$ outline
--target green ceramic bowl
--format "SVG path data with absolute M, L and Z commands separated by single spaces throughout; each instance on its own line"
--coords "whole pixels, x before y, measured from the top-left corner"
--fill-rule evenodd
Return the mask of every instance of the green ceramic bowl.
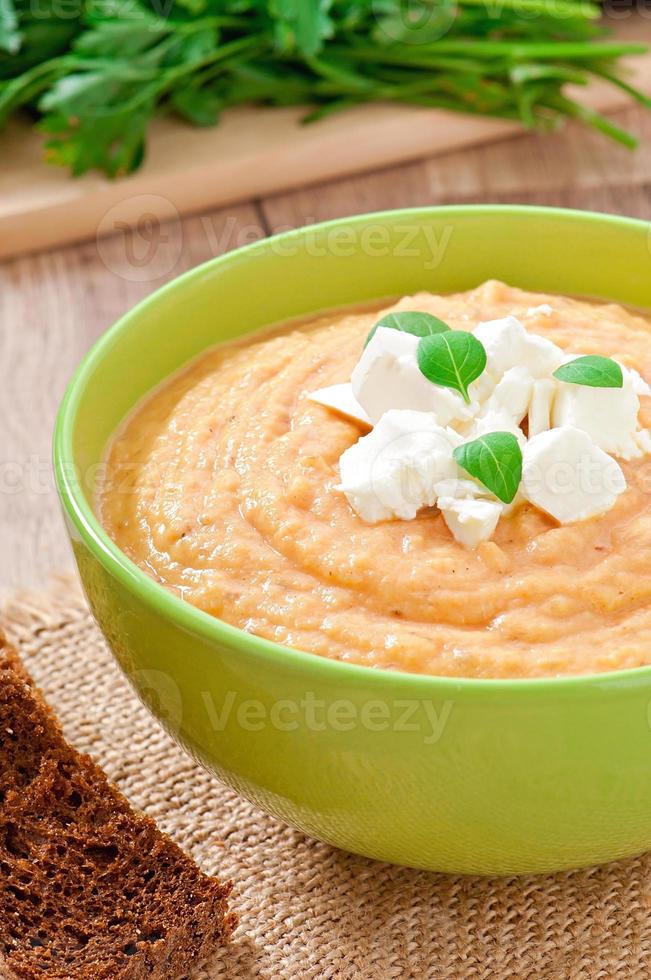
M 202 349 L 270 323 L 332 307 L 425 289 L 442 292 L 470 288 L 492 277 L 529 289 L 584 295 L 651 307 L 650 225 L 635 220 L 569 211 L 492 206 L 436 208 L 359 216 L 297 231 L 235 251 L 193 270 L 151 296 L 109 330 L 81 364 L 60 407 L 55 437 L 56 480 L 81 576 L 92 610 L 116 657 L 140 695 L 169 731 L 216 775 L 264 809 L 314 837 L 369 857 L 437 871 L 500 874 L 569 868 L 631 855 L 651 848 L 651 668 L 564 679 L 500 681 L 427 677 L 363 668 L 288 649 L 237 630 L 184 603 L 142 573 L 109 540 L 92 512 L 92 488 L 109 436 L 141 396 Z

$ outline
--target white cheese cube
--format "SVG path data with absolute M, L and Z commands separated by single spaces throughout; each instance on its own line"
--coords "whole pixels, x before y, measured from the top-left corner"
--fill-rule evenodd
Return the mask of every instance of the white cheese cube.
M 334 410 L 351 419 L 371 425 L 370 419 L 355 397 L 350 382 L 326 387 L 313 392 L 308 395 L 309 400 Z
M 487 487 L 471 478 L 462 468 L 458 466 L 458 476 L 454 479 L 443 480 L 436 486 L 439 508 L 441 498 L 470 499 L 485 499 L 497 504 L 501 507 L 501 517 L 510 516 L 523 502 L 523 497 L 519 488 L 510 504 L 505 504 L 496 497 Z M 526 443 L 526 439 L 521 429 L 516 425 L 510 424 L 510 420 L 507 416 L 492 415 L 476 421 L 473 425 L 471 435 L 466 434 L 463 438 L 463 443 L 491 432 L 512 432 L 517 438 L 522 449 Z
M 477 547 L 479 543 L 490 538 L 494 532 L 502 512 L 502 506 L 499 502 L 483 499 L 475 499 L 448 497 L 439 497 L 438 505 L 446 524 L 456 540 L 468 548 L 473 549 Z
M 481 436 L 494 432 L 509 432 L 515 435 L 521 447 L 525 444 L 526 440 L 523 432 L 511 414 L 503 410 L 490 412 L 476 418 L 469 427 L 465 427 L 464 436 L 464 442 L 471 441 Z
M 483 322 L 476 327 L 474 335 L 483 345 L 487 354 L 487 370 L 496 380 L 500 378 L 511 368 L 519 366 L 526 369 L 534 379 L 549 376 L 563 363 L 564 353 L 559 347 L 541 336 L 528 333 L 517 318 L 510 316 L 501 319 Z
M 445 426 L 452 422 L 470 419 L 477 406 L 466 405 L 461 395 L 451 389 L 434 384 L 423 375 L 418 366 L 416 355 L 419 340 L 416 336 L 389 328 L 380 327 L 375 333 L 352 372 L 351 381 L 354 395 L 374 425 L 389 410 L 408 410 L 433 413 L 440 425 Z
M 436 503 L 440 505 L 440 500 L 446 498 L 453 498 L 457 500 L 478 499 L 488 500 L 494 503 L 500 503 L 502 517 L 508 517 L 525 501 L 519 488 L 510 504 L 505 504 L 497 499 L 493 493 L 480 483 L 467 478 L 459 477 L 460 478 L 442 480 L 436 486 L 438 498 Z
M 523 453 L 523 472 L 521 488 L 524 498 L 563 524 L 587 519 L 609 510 L 626 487 L 626 480 L 618 463 L 598 446 L 587 433 L 571 426 L 563 426 L 539 434 L 528 440 Z
M 413 519 L 421 508 L 435 505 L 437 496 L 435 487 L 440 480 L 456 477 L 457 466 L 452 453 L 461 440 L 453 430 L 439 426 L 433 414 L 401 410 L 392 410 L 383 415 L 373 430 L 344 452 L 339 461 L 341 480 L 339 487 L 360 517 L 369 523 L 398 518 L 405 520 Z
M 600 388 L 563 382 L 559 382 L 552 412 L 552 426 L 571 426 L 586 432 L 602 450 L 629 460 L 642 454 L 636 440 L 637 420 L 640 404 L 633 377 L 629 371 L 623 371 L 623 388 Z
M 640 374 L 637 370 L 631 368 L 627 368 L 620 364 L 624 373 L 629 373 L 633 387 L 637 395 L 642 396 L 651 396 L 651 388 L 644 378 Z
M 481 484 L 469 478 L 467 474 L 459 467 L 459 476 L 444 479 L 436 483 L 435 489 L 438 498 L 472 499 L 487 498 L 495 500 L 494 495 L 485 487 Z
M 553 378 L 536 380 L 533 385 L 528 414 L 528 432 L 529 438 L 547 430 L 551 427 L 552 409 L 558 383 Z
M 635 434 L 634 438 L 637 448 L 639 449 L 640 455 L 646 455 L 651 454 L 651 431 L 648 429 L 639 429 Z
M 492 394 L 499 379 L 495 378 L 485 370 L 479 377 L 469 385 L 468 390 L 469 395 L 473 409 L 473 414 L 477 414 L 481 410 L 481 406 L 485 404 Z
M 496 385 L 491 394 L 482 407 L 480 417 L 491 413 L 508 415 L 512 418 L 513 424 L 518 425 L 527 413 L 532 393 L 534 379 L 527 369 L 520 366 L 509 368 Z
M 411 354 L 415 355 L 420 338 L 411 333 L 386 327 L 378 327 L 373 336 L 363 349 L 362 357 L 372 362 L 386 354 L 398 357 Z

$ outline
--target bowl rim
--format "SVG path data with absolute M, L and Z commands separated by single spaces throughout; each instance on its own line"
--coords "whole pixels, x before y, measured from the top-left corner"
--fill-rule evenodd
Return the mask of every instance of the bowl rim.
M 543 217 L 602 224 L 650 233 L 651 223 L 640 219 L 598 212 L 525 205 L 473 204 L 411 207 L 356 214 L 304 226 L 264 238 L 205 261 L 159 287 L 117 319 L 88 350 L 71 377 L 57 411 L 53 436 L 53 462 L 55 485 L 65 514 L 72 522 L 83 543 L 106 570 L 154 612 L 204 640 L 225 644 L 231 649 L 276 662 L 277 666 L 311 671 L 327 680 L 338 674 L 382 690 L 404 688 L 428 692 L 478 695 L 524 692 L 535 695 L 574 696 L 605 688 L 620 688 L 651 682 L 651 665 L 597 673 L 543 677 L 492 678 L 419 674 L 388 668 L 373 668 L 286 646 L 245 631 L 186 602 L 145 573 L 112 541 L 104 530 L 78 480 L 69 478 L 76 468 L 73 450 L 73 428 L 88 373 L 100 363 L 104 356 L 145 309 L 163 301 L 169 293 L 200 278 L 219 266 L 253 258 L 279 241 L 286 242 L 343 225 L 417 217 L 441 218 L 471 214 L 488 217 L 515 215 L 534 219 Z

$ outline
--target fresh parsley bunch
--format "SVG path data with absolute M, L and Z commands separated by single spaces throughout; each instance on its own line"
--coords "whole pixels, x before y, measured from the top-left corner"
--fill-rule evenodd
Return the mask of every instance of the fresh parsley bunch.
M 529 128 L 551 128 L 567 117 L 578 118 L 627 145 L 635 145 L 634 137 L 569 97 L 564 88 L 569 83 L 584 85 L 593 77 L 605 78 L 648 107 L 651 100 L 622 80 L 617 69 L 622 55 L 644 52 L 644 46 L 608 41 L 598 23 L 599 9 L 591 0 L 369 0 L 0 0 L 0 125 L 19 108 L 31 112 L 46 135 L 47 157 L 78 175 L 95 168 L 114 178 L 138 168 L 144 156 L 148 122 L 156 113 L 171 112 L 198 126 L 214 125 L 225 108 L 244 103 L 311 106 L 307 121 L 358 103 L 387 100 L 519 120 Z

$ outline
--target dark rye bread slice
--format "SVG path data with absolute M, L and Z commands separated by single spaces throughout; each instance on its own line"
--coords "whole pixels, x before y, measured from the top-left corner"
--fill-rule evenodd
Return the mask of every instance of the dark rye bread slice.
M 230 936 L 236 918 L 227 911 L 227 897 L 232 887 L 205 875 L 148 817 L 135 812 L 89 756 L 78 753 L 65 740 L 56 719 L 13 652 L 0 641 L 0 977 L 30 980 L 139 980 L 143 978 L 178 978 Z

